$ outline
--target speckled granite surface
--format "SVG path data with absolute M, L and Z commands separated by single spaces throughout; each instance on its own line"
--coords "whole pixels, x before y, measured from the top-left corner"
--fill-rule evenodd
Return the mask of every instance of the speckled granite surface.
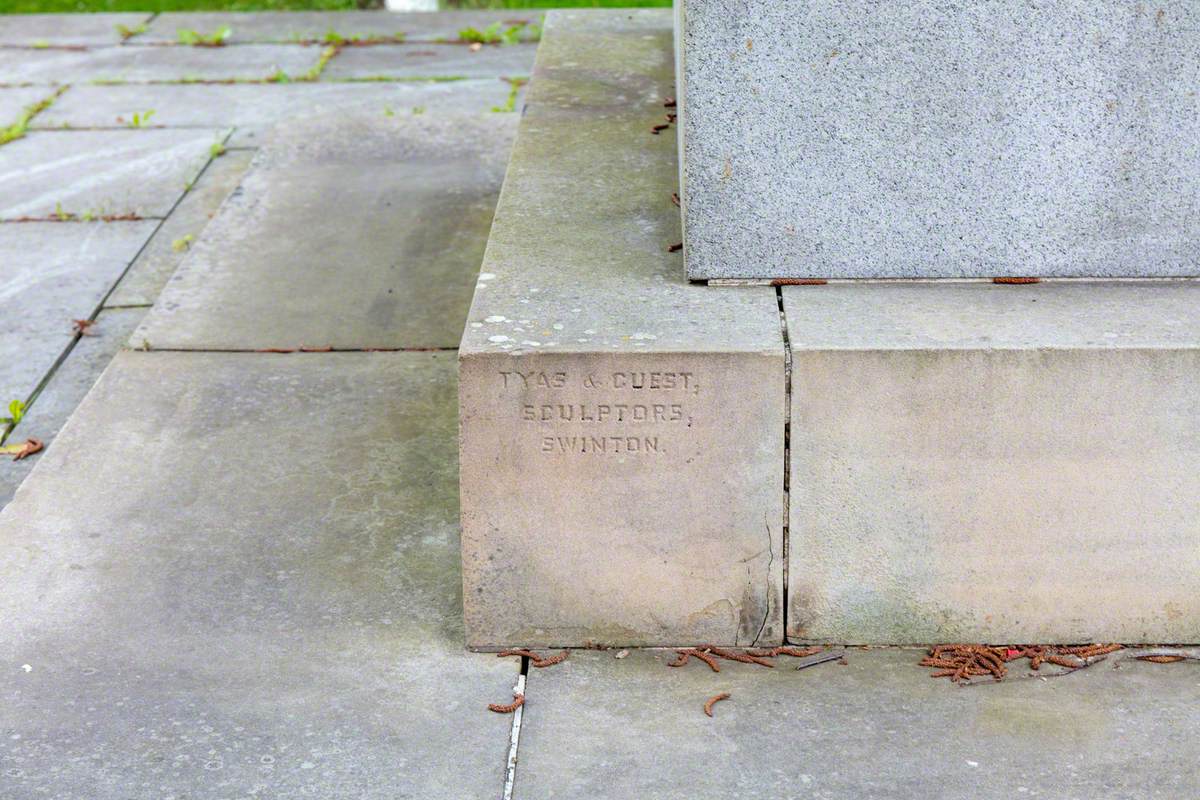
M 1150 4 L 1119 2 L 871 2 L 751 3 L 746 0 L 681 0 L 681 89 L 685 163 L 686 259 L 691 278 L 781 277 L 1172 276 L 1200 274 L 1200 116 L 1196 88 L 1200 80 L 1200 4 L 1179 1 Z

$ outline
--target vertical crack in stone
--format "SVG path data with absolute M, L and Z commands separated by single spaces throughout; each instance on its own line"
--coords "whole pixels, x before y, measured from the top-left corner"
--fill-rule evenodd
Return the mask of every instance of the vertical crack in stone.
M 759 645 L 762 635 L 770 616 L 771 610 L 771 580 L 774 557 L 773 546 L 769 521 L 764 520 L 767 534 L 767 540 L 769 559 L 766 569 L 765 580 L 765 605 L 763 618 L 756 634 L 751 643 L 752 646 Z

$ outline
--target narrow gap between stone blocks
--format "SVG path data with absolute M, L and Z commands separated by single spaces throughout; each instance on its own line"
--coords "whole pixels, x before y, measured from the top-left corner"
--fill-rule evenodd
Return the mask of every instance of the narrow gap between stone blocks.
M 782 609 L 783 639 L 787 641 L 789 603 L 789 555 L 790 533 L 790 443 L 792 411 L 792 375 L 793 369 L 791 347 L 783 295 L 781 286 L 776 286 L 775 290 L 784 351 L 785 391 L 784 406 L 783 493 L 782 546 L 782 574 L 783 578 Z

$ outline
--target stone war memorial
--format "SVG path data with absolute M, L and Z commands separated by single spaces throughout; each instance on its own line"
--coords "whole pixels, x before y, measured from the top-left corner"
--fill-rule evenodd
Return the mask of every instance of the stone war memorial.
M 555 12 L 548 19 L 460 350 L 460 450 L 464 607 L 468 647 L 820 643 L 899 644 L 974 642 L 1200 642 L 1200 284 L 1200 6 L 1189 2 L 903 3 L 676 0 L 674 23 L 664 12 Z

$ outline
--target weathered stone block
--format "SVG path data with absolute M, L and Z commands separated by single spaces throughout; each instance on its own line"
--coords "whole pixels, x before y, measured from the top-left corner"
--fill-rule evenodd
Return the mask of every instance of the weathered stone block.
M 1180 0 L 1145 5 L 1114 0 L 1016 3 L 864 2 L 754 3 L 743 0 L 679 0 L 680 93 L 687 268 L 691 278 L 1047 276 L 1175 276 L 1200 274 L 1200 114 L 1195 87 L 1200 80 L 1200 5 Z
M 868 643 L 920 643 L 933 641 L 1144 642 L 1200 640 L 1200 306 L 1198 283 L 1119 283 L 1014 287 L 977 284 L 786 287 L 783 294 L 793 352 L 788 627 L 791 638 Z
M 648 130 L 661 117 L 673 76 L 670 15 L 662 11 L 551 12 L 460 352 L 460 382 L 464 600 L 469 645 L 476 648 L 524 645 L 762 643 L 782 640 L 784 354 L 775 291 L 766 287 L 719 289 L 689 284 L 669 245 L 679 240 L 678 212 L 669 200 L 678 172 L 672 141 Z

